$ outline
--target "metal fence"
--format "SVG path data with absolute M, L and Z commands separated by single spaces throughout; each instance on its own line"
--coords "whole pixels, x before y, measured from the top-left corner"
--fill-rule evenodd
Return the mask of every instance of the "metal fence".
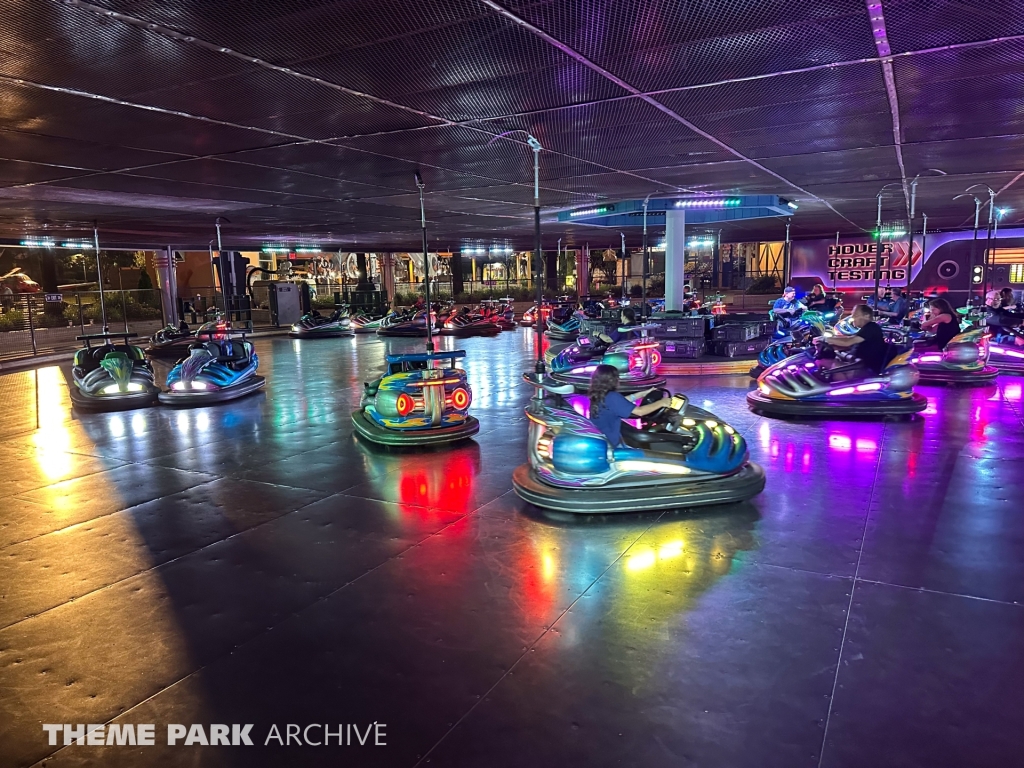
M 77 336 L 102 332 L 102 314 L 99 290 L 61 294 L 61 301 L 47 302 L 43 294 L 22 294 L 5 298 L 0 313 L 0 359 L 20 358 L 65 351 L 71 351 L 81 346 Z M 163 327 L 163 314 L 159 290 L 105 290 L 102 295 L 106 310 L 107 325 L 110 331 L 135 333 L 142 337 L 148 336 Z

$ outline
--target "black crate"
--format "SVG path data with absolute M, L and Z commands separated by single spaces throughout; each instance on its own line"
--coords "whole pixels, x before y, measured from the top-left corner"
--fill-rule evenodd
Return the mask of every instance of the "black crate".
M 707 327 L 706 317 L 685 317 L 684 318 L 664 319 L 659 321 L 660 328 L 657 332 L 658 337 L 664 339 L 704 339 Z
M 731 341 L 721 340 L 713 342 L 712 349 L 713 354 L 717 356 L 734 358 L 742 356 L 755 355 L 764 350 L 771 342 L 770 338 L 761 337 L 752 340 L 742 341 Z
M 732 323 L 734 324 L 720 325 L 714 328 L 713 333 L 714 340 L 729 341 L 748 341 L 756 338 L 762 335 L 761 323 Z
M 706 351 L 706 346 L 703 339 L 673 339 L 675 340 L 664 341 L 662 345 L 662 353 L 663 359 L 669 360 L 674 359 L 695 359 L 704 355 Z

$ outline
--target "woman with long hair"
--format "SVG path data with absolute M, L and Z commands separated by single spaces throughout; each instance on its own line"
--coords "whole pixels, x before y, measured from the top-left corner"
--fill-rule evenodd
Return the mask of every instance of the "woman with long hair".
M 824 288 L 821 284 L 815 284 L 805 300 L 808 309 L 818 311 L 826 311 L 829 300 Z
M 622 419 L 643 417 L 669 405 L 671 398 L 667 397 L 646 405 L 637 405 L 618 392 L 619 372 L 612 365 L 600 364 L 593 373 L 588 393 L 590 400 L 590 419 L 609 441 L 614 448 L 622 443 Z M 655 389 L 653 387 L 630 396 L 639 400 Z
M 926 341 L 925 346 L 933 347 L 939 350 L 944 350 L 949 341 L 960 333 L 960 328 L 956 313 L 947 300 L 938 297 L 930 300 L 928 304 L 928 316 L 921 324 L 921 330 L 935 334 Z

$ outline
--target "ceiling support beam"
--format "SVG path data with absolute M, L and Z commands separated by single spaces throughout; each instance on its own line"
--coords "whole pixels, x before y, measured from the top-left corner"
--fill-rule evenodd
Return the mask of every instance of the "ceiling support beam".
M 865 0 L 875 45 L 878 54 L 891 115 L 895 155 L 900 172 L 901 182 L 908 214 L 910 210 L 910 193 L 902 151 L 903 140 L 900 119 L 900 110 L 892 63 L 891 48 L 888 39 L 883 9 L 881 0 Z

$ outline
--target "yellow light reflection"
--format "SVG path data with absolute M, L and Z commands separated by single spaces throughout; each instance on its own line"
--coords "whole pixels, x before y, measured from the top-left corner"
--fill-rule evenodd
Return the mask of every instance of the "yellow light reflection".
M 35 460 L 43 476 L 51 482 L 67 476 L 72 471 L 72 458 L 68 451 L 71 444 L 70 434 L 66 426 L 63 399 L 66 390 L 62 375 L 57 367 L 49 367 L 36 370 L 36 381 L 38 397 L 38 411 L 37 416 L 39 428 L 33 439 L 37 450 Z
M 683 553 L 684 543 L 682 540 L 676 540 L 663 545 L 659 550 L 658 555 L 659 559 L 666 559 L 676 557 Z
M 626 568 L 630 571 L 637 571 L 644 570 L 651 567 L 656 563 L 657 557 L 653 550 L 647 550 L 630 555 L 627 559 Z

